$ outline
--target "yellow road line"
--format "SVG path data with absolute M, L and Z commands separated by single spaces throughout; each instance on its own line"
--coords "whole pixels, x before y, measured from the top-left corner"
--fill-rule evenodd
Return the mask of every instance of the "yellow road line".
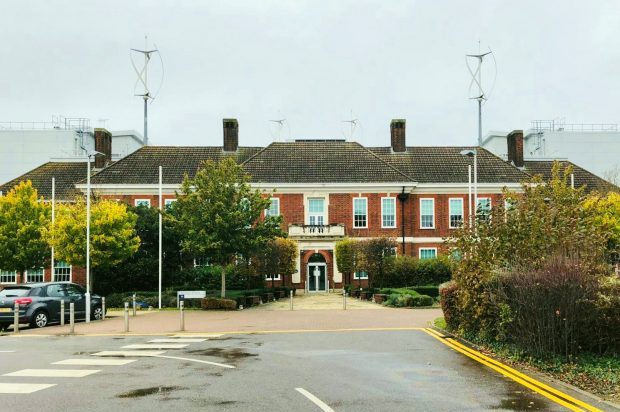
M 353 332 L 376 331 L 406 331 L 425 330 L 421 327 L 385 327 L 383 328 L 352 328 L 330 329 L 301 329 L 279 330 L 260 330 L 236 331 L 182 332 L 177 331 L 152 333 L 134 333 L 130 332 L 126 333 L 121 332 L 115 333 L 77 333 L 73 335 L 64 334 L 60 335 L 37 335 L 33 334 L 13 335 L 7 335 L 10 337 L 16 337 L 20 338 L 35 337 L 66 336 L 100 337 L 121 336 L 156 336 L 179 335 L 185 335 L 189 336 L 197 334 L 220 334 L 224 335 L 239 334 L 277 334 L 300 333 L 314 333 L 337 332 Z
M 555 402 L 573 411 L 584 411 L 578 405 L 589 411 L 596 412 L 602 412 L 601 410 L 584 402 L 578 400 L 562 392 L 542 383 L 507 366 L 461 344 L 450 338 L 445 338 L 437 332 L 429 328 L 423 330 L 431 336 L 444 344 L 474 360 L 492 369 L 501 374 Z

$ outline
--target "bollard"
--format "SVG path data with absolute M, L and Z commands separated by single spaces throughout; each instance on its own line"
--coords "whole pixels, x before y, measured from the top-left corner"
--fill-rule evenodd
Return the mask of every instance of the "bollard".
M 132 297 L 132 301 L 133 313 L 132 311 L 134 318 L 136 315 L 136 296 L 134 293 Z
M 125 332 L 129 332 L 129 310 L 128 308 L 129 304 L 128 302 L 124 302 L 124 330 Z
M 69 316 L 70 326 L 70 334 L 74 334 L 75 318 L 74 306 L 75 306 L 74 302 L 70 302 Z
M 63 326 L 65 325 L 65 303 L 64 299 L 60 301 L 60 325 Z
M 16 302 L 14 305 L 14 330 L 13 328 L 14 333 L 19 333 L 19 303 Z
M 348 292 L 344 291 L 343 296 L 343 310 L 347 310 L 347 293 Z
M 293 292 L 291 289 L 290 294 L 290 309 L 292 312 L 293 308 Z
M 185 330 L 184 313 L 184 302 L 185 301 L 181 300 L 179 305 L 180 311 L 180 331 L 184 331 Z
M 106 306 L 105 297 L 102 297 L 102 315 L 101 320 L 104 320 L 105 318 L 106 310 Z

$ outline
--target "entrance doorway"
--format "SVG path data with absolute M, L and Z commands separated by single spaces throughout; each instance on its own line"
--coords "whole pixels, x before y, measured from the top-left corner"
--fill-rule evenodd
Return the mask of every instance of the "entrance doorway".
M 329 287 L 327 272 L 327 265 L 323 256 L 318 253 L 314 253 L 309 259 L 307 269 L 307 280 L 306 285 L 308 292 L 327 292 Z

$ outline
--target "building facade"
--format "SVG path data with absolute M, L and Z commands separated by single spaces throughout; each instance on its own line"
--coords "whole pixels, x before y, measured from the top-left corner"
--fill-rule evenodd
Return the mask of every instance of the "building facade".
M 390 123 L 390 147 L 369 147 L 343 140 L 302 139 L 284 142 L 275 142 L 265 147 L 239 146 L 239 123 L 234 119 L 223 119 L 223 146 L 215 147 L 146 146 L 113 163 L 100 159 L 91 180 L 93 193 L 100 197 L 137 205 L 159 207 L 159 191 L 162 191 L 162 206 L 174 202 L 185 175 L 193 177 L 205 160 L 235 159 L 251 177 L 251 186 L 265 191 L 272 204 L 264 213 L 283 217 L 282 229 L 298 244 L 299 257 L 291 280 L 293 287 L 306 292 L 322 292 L 341 288 L 347 283 L 366 285 L 366 273 L 344 274 L 339 272 L 335 250 L 336 241 L 346 238 L 365 239 L 379 237 L 392 237 L 397 243 L 394 253 L 423 258 L 432 258 L 447 252 L 444 240 L 473 212 L 473 198 L 470 206 L 470 174 L 474 159 L 463 154 L 477 152 L 478 199 L 476 203 L 479 211 L 503 203 L 503 188 L 519 191 L 522 183 L 537 173 L 549 178 L 552 165 L 550 161 L 529 162 L 523 159 L 523 131 L 515 130 L 507 136 L 507 161 L 480 147 L 430 147 L 406 145 L 406 121 L 400 118 Z M 74 169 L 56 164 L 47 164 L 0 187 L 5 191 L 21 180 L 31 180 L 45 198 L 49 200 L 51 175 L 62 176 L 65 200 L 85 192 L 86 163 Z M 83 281 L 84 271 L 57 261 L 56 268 L 36 271 L 37 279 Z M 574 186 L 594 186 L 605 181 L 580 168 L 575 168 Z M 100 130 L 95 141 L 97 150 L 110 156 L 109 135 Z M 20 282 L 15 273 L 1 272 L 0 283 Z M 159 166 L 163 168 L 161 186 L 159 180 Z M 279 285 L 283 280 L 276 276 L 274 284 Z M 32 275 L 27 274 L 25 281 L 30 281 Z

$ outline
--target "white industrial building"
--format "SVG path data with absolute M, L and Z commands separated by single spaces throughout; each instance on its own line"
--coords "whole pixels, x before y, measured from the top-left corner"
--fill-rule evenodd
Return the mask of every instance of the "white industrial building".
M 82 118 L 58 118 L 50 122 L 8 122 L 0 123 L 0 183 L 7 182 L 49 161 L 62 161 L 78 160 L 85 161 L 86 154 L 85 150 L 92 151 L 95 147 L 94 129 L 90 127 L 90 120 Z M 112 160 L 117 160 L 128 155 L 144 145 L 142 137 L 138 132 L 130 130 L 112 131 Z
M 609 178 L 611 173 L 620 173 L 620 134 L 617 124 L 568 124 L 552 120 L 537 120 L 532 122 L 532 127 L 524 133 L 523 151 L 525 160 L 546 160 L 551 159 L 568 160 L 603 178 Z M 490 131 L 479 144 L 484 148 L 507 160 L 507 132 Z

